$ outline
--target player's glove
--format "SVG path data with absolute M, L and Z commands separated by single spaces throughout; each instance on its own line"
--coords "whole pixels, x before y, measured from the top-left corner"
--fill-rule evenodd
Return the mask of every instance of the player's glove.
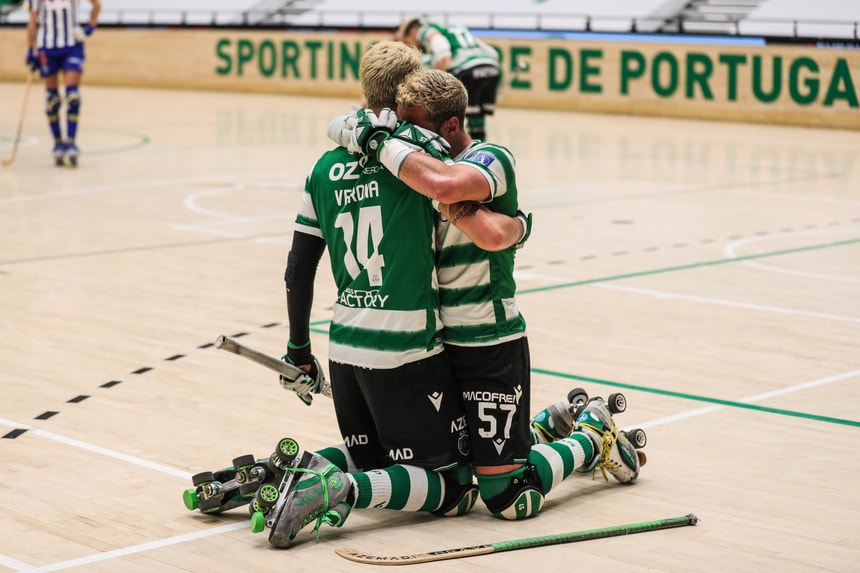
M 294 391 L 307 406 L 313 402 L 313 394 L 318 394 L 322 392 L 326 381 L 324 372 L 318 361 L 310 352 L 310 342 L 303 346 L 298 347 L 289 342 L 287 353 L 281 359 L 304 370 L 303 366 L 310 366 L 307 372 L 293 381 L 282 375 L 278 377 L 283 388 Z
M 529 238 L 532 228 L 532 213 L 527 214 L 518 209 L 515 216 L 521 221 L 524 230 L 522 238 L 514 245 L 517 249 L 521 248 Z
M 383 143 L 395 129 L 397 122 L 396 114 L 388 108 L 384 108 L 378 116 L 370 109 L 357 110 L 356 115 L 356 122 L 348 149 L 360 149 L 362 153 L 372 159 L 377 159 L 377 154 Z
M 327 134 L 330 139 L 339 146 L 347 149 L 352 153 L 361 153 L 361 148 L 352 148 L 351 145 L 356 124 L 358 120 L 355 113 L 346 115 L 338 116 L 332 120 L 327 129 Z
M 73 28 L 73 33 L 75 40 L 79 43 L 83 43 L 90 36 L 91 36 L 95 29 L 95 26 L 89 25 L 83 27 L 79 25 Z
M 26 60 L 26 64 L 31 71 L 35 71 L 39 70 L 40 66 L 40 59 L 37 51 L 33 47 L 29 47 L 28 50 Z
M 416 150 L 422 150 L 433 157 L 441 160 L 447 158 L 450 153 L 451 146 L 442 136 L 424 128 L 417 126 L 405 121 L 401 121 L 390 137 L 397 139 L 406 143 Z

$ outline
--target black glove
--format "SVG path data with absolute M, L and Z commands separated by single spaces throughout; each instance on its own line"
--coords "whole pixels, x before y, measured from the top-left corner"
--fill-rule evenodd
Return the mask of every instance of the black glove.
M 38 53 L 31 45 L 28 49 L 26 60 L 26 64 L 30 69 L 32 71 L 37 71 L 41 68 L 41 64 Z

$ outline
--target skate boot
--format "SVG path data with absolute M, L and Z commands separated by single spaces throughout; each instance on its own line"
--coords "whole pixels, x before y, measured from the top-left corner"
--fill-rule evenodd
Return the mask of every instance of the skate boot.
M 568 393 L 568 402 L 559 402 L 539 412 L 531 421 L 530 428 L 532 445 L 552 442 L 569 436 L 574 426 L 574 421 L 579 411 L 588 399 L 587 393 L 582 388 L 575 388 Z
M 69 167 L 78 167 L 78 162 L 79 150 L 74 141 L 68 141 L 65 145 L 65 153 L 69 163 Z
M 617 480 L 622 483 L 629 483 L 638 478 L 640 467 L 646 463 L 646 455 L 637 449 L 645 446 L 646 440 L 645 432 L 640 429 L 623 432 L 618 430 L 612 418 L 612 414 L 626 411 L 626 400 L 622 394 L 610 394 L 608 403 L 600 397 L 591 398 L 583 407 L 576 419 L 575 430 L 586 433 L 595 445 L 595 454 L 593 462 L 577 471 L 584 473 L 594 473 L 598 467 L 608 482 L 607 471 Z
M 346 475 L 322 456 L 311 452 L 299 453 L 298 444 L 290 438 L 285 438 L 279 443 L 278 452 L 287 454 L 282 459 L 291 458 L 279 487 L 267 483 L 259 489 L 252 504 L 254 511 L 251 524 L 253 533 L 258 533 L 269 527 L 269 542 L 273 547 L 288 548 L 299 531 L 312 522 L 316 521 L 315 531 L 319 537 L 319 527 L 324 523 L 337 527 L 342 526 L 353 506 L 347 501 L 352 490 L 352 483 Z
M 56 140 L 55 145 L 52 151 L 52 154 L 54 158 L 55 165 L 60 167 L 64 166 L 64 158 L 66 151 L 66 147 L 65 143 L 60 140 Z
M 234 459 L 232 467 L 212 472 L 203 472 L 192 476 L 193 488 L 186 489 L 183 494 L 183 501 L 188 510 L 199 509 L 202 513 L 213 514 L 249 504 L 253 501 L 257 490 L 265 483 L 279 483 L 285 471 L 278 467 L 276 461 L 271 458 L 255 459 L 253 455 L 245 455 Z

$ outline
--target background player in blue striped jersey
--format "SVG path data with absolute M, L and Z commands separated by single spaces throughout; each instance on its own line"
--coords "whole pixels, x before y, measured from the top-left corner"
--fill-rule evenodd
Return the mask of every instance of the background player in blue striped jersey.
M 486 140 L 486 117 L 494 114 L 500 79 L 499 55 L 494 49 L 473 35 L 466 27 L 453 25 L 443 25 L 420 18 L 414 17 L 404 21 L 397 30 L 395 38 L 422 51 L 426 57 L 426 66 L 450 72 L 464 84 L 468 93 L 468 105 L 466 109 L 466 128 L 473 139 Z
M 100 0 L 90 0 L 91 10 L 88 22 L 79 21 L 79 0 L 26 0 L 26 7 L 30 13 L 27 29 L 27 65 L 34 71 L 39 71 L 46 87 L 46 112 L 50 129 L 54 139 L 53 155 L 57 166 L 63 166 L 65 157 L 71 165 L 76 167 L 79 153 L 76 140 L 81 102 L 79 88 L 85 60 L 84 42 L 95 30 L 101 8 Z M 63 138 L 60 112 L 64 100 L 66 107 L 66 134 Z M 63 73 L 64 95 L 62 99 L 59 90 L 59 72 Z

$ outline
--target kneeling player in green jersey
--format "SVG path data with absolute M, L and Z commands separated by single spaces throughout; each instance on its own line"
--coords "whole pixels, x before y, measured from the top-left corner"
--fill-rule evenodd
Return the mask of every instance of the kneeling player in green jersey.
M 410 75 L 399 89 L 397 115 L 403 120 L 436 133 L 450 143 L 453 163 L 443 162 L 385 133 L 387 127 L 369 110 L 357 113 L 352 143 L 377 159 L 392 173 L 416 191 L 441 203 L 442 218 L 437 223 L 437 266 L 446 351 L 451 356 L 466 410 L 474 466 L 482 498 L 494 516 L 512 519 L 533 516 L 541 509 L 546 492 L 575 471 L 591 472 L 600 467 L 625 484 L 637 478 L 643 455 L 634 449 L 626 436 L 617 429 L 603 399 L 592 399 L 577 412 L 573 433 L 548 444 L 532 445 L 529 420 L 530 368 L 525 323 L 515 301 L 514 259 L 516 244 L 490 252 L 482 249 L 464 233 L 461 226 L 487 210 L 511 216 L 520 215 L 524 224 L 521 242 L 527 238 L 530 219 L 518 210 L 514 157 L 506 147 L 472 140 L 463 126 L 467 96 L 462 82 L 440 70 L 426 70 Z M 371 142 L 362 142 L 360 133 L 375 132 Z

